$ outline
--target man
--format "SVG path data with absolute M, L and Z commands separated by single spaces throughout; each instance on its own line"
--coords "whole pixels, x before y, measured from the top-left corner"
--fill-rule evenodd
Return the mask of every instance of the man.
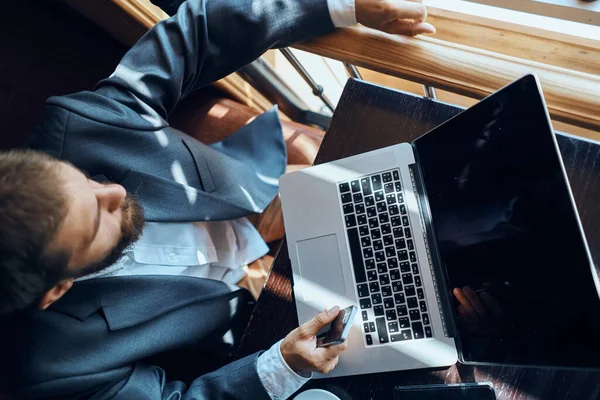
M 94 91 L 48 99 L 46 115 L 30 144 L 55 158 L 32 152 L 13 152 L 0 156 L 0 292 L 2 384 L 26 397 L 147 399 L 162 398 L 285 398 L 298 389 L 314 371 L 326 373 L 334 368 L 344 345 L 316 349 L 315 333 L 336 318 L 338 307 L 323 312 L 265 352 L 247 357 L 190 382 L 170 381 L 168 372 L 143 360 L 178 348 L 220 348 L 238 334 L 250 301 L 246 291 L 229 284 L 222 273 L 221 280 L 197 278 L 196 272 L 169 274 L 131 271 L 148 259 L 138 243 L 130 273 L 119 277 L 119 263 L 126 248 L 140 236 L 146 218 L 143 239 L 148 236 L 151 223 L 157 236 L 169 237 L 168 224 L 233 219 L 263 210 L 278 192 L 276 183 L 285 166 L 285 148 L 278 119 L 272 110 L 224 141 L 209 147 L 168 126 L 169 114 L 183 96 L 234 71 L 252 61 L 270 47 L 284 46 L 332 31 L 335 27 L 360 23 L 392 33 L 405 34 L 433 33 L 435 28 L 425 23 L 426 8 L 417 2 L 368 0 L 345 1 L 325 0 L 192 0 L 159 3 L 172 17 L 153 28 L 126 55 L 112 76 L 100 82 Z M 164 255 L 160 268 L 179 255 L 154 245 L 150 253 Z M 192 229 L 190 243 L 194 245 L 198 231 Z

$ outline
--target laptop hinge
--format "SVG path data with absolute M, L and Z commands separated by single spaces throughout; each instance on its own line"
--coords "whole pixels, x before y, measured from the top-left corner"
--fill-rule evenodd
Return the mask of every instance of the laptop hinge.
M 455 337 L 456 333 L 456 327 L 453 313 L 451 307 L 452 302 L 444 268 L 437 246 L 437 241 L 434 232 L 429 206 L 424 188 L 422 177 L 418 164 L 413 164 L 409 166 L 413 188 L 420 210 L 420 219 L 429 265 L 432 271 L 433 284 L 436 292 L 436 297 L 444 331 L 445 337 Z

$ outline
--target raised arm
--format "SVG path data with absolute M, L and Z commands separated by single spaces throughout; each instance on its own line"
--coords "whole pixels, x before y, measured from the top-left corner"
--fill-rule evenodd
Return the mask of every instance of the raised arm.
M 269 48 L 283 46 L 327 33 L 334 29 L 328 10 L 327 0 L 190 0 L 183 2 L 174 16 L 159 23 L 146 34 L 127 53 L 112 75 L 98 84 L 96 92 L 102 94 L 145 114 L 166 119 L 179 100 L 192 91 L 215 81 L 235 71 L 256 59 Z

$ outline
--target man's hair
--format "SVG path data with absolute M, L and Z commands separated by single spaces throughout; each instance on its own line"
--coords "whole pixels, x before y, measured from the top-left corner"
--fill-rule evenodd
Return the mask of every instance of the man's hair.
M 62 188 L 64 182 L 60 175 L 58 161 L 43 153 L 25 150 L 17 150 L 6 152 L 0 152 L 0 317 L 30 305 L 40 298 L 43 293 L 58 283 L 67 269 L 68 255 L 48 251 L 49 245 L 67 214 L 69 201 L 67 194 Z

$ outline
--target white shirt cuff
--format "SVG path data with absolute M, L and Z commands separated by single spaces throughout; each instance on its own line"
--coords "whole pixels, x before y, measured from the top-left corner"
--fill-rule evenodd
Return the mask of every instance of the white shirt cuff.
M 281 400 L 286 399 L 299 389 L 312 378 L 312 374 L 306 377 L 299 375 L 290 368 L 282 357 L 280 346 L 282 339 L 257 358 L 257 369 L 260 380 L 271 398 L 275 400 Z
M 355 0 L 327 0 L 328 7 L 331 19 L 335 27 L 339 28 L 342 27 L 352 26 L 357 24 L 356 14 L 355 9 Z

